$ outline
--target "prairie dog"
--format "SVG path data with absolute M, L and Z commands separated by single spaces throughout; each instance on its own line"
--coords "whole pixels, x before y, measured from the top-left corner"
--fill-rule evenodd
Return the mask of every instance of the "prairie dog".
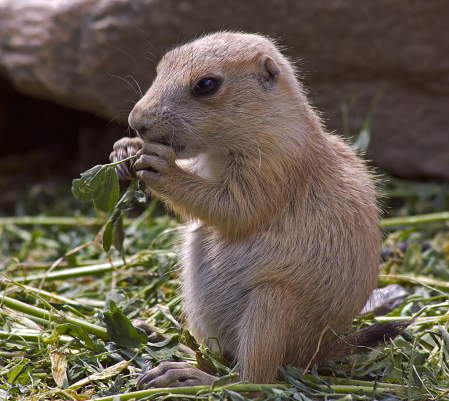
M 234 361 L 240 361 L 240 378 L 257 384 L 275 381 L 278 366 L 290 364 L 299 367 L 341 356 L 351 348 L 353 342 L 363 346 L 363 335 L 336 341 L 337 334 L 346 329 L 365 304 L 375 285 L 380 256 L 380 234 L 375 190 L 372 177 L 365 165 L 345 142 L 324 130 L 319 117 L 308 101 L 305 92 L 297 78 L 295 68 L 270 39 L 254 34 L 219 32 L 201 38 L 171 50 L 162 59 L 157 68 L 157 76 L 148 92 L 135 106 L 129 117 L 129 126 L 139 134 L 135 139 L 125 138 L 116 143 L 110 159 L 119 160 L 129 154 L 138 154 L 132 167 L 149 192 L 154 193 L 186 221 L 179 257 L 186 324 L 199 342 L 206 337 L 217 337 L 221 347 Z M 154 384 L 152 377 L 143 382 Z M 208 344 L 216 350 L 216 342 Z

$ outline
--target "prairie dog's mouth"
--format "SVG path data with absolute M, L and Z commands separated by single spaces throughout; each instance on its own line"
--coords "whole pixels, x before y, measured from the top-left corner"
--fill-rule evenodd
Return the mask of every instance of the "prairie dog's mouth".
M 147 137 L 150 135 L 145 135 L 145 130 L 143 131 L 135 130 L 137 136 L 142 139 L 146 142 L 151 143 L 156 143 L 172 147 L 176 152 L 181 152 L 186 148 L 187 144 L 183 141 L 177 138 L 173 137 L 170 139 L 165 135 L 158 136 L 152 137 L 153 136 Z
M 186 145 L 185 143 L 181 141 L 174 138 L 169 139 L 165 136 L 161 137 L 151 138 L 148 142 L 158 143 L 164 145 L 172 147 L 175 151 L 175 152 L 179 152 L 185 149 Z

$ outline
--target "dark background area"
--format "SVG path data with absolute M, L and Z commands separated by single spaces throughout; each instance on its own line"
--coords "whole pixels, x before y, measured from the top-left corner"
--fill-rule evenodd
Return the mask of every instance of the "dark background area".
M 106 164 L 114 142 L 127 134 L 127 128 L 122 125 L 110 123 L 92 114 L 64 107 L 49 101 L 37 99 L 15 92 L 8 82 L 2 81 L 0 85 L 0 215 L 18 214 L 17 204 L 20 198 L 27 197 L 26 193 L 32 191 L 32 187 L 39 187 L 38 191 L 46 193 L 47 202 L 57 202 L 56 196 L 62 195 L 69 196 L 72 179 L 78 178 L 81 173 L 97 164 Z M 34 208 L 29 204 L 27 208 L 32 214 Z

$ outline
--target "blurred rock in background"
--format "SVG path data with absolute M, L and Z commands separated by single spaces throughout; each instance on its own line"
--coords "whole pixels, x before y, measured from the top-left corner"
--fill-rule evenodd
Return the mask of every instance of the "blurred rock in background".
M 32 150 L 42 146 L 57 159 L 74 157 L 71 167 L 81 169 L 105 162 L 114 141 L 126 134 L 126 118 L 133 105 L 152 83 L 157 62 L 166 50 L 176 44 L 210 32 L 226 29 L 262 33 L 278 39 L 290 57 L 299 60 L 302 77 L 316 107 L 320 110 L 328 130 L 355 137 L 369 113 L 373 99 L 382 92 L 371 123 L 371 142 L 366 155 L 375 165 L 401 177 L 449 179 L 449 2 L 442 0 L 419 1 L 415 0 L 363 2 L 356 0 L 321 0 L 296 2 L 289 0 L 218 1 L 212 0 L 0 0 L 0 155 Z M 342 113 L 342 107 L 348 108 L 348 114 Z

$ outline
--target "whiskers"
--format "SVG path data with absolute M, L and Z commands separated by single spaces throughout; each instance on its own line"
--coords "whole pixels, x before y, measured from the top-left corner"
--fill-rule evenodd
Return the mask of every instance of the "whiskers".
M 139 68 L 140 70 L 141 68 L 139 64 L 132 56 L 122 49 L 119 48 L 110 44 L 109 45 L 109 46 L 121 52 L 130 58 Z
M 132 79 L 136 85 L 138 89 L 138 92 L 136 89 L 135 91 L 139 98 L 142 98 L 144 95 L 143 91 L 141 90 L 140 86 L 134 77 L 130 75 L 128 75 L 124 77 L 127 78 L 129 78 L 128 77 Z M 131 85 L 133 88 L 134 90 L 134 86 Z M 129 83 L 128 80 L 127 82 Z

